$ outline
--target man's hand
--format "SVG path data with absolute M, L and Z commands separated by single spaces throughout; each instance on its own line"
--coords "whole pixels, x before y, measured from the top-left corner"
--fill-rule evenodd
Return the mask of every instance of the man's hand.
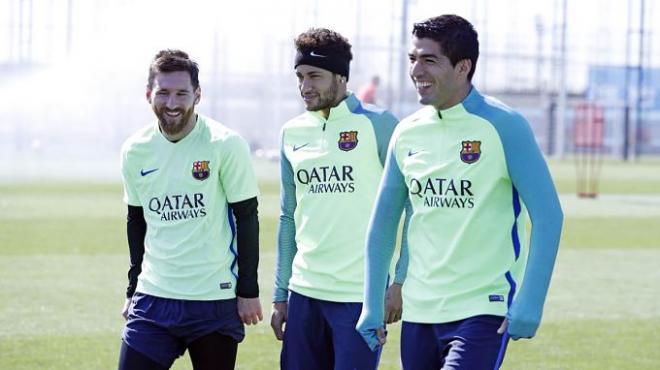
M 378 350 L 379 346 L 383 346 L 386 342 L 386 338 L 387 332 L 384 327 L 383 321 L 374 318 L 364 310 L 363 310 L 356 326 L 356 330 L 358 331 L 372 351 Z
M 128 317 L 128 312 L 131 302 L 131 298 L 126 298 L 122 311 L 122 315 L 126 320 Z
M 508 325 L 508 320 L 505 318 L 500 326 L 497 331 L 497 334 L 502 335 L 506 333 L 507 333 Z
M 402 315 L 402 305 L 401 284 L 394 283 L 387 289 L 385 303 L 385 322 L 388 324 L 394 323 L 400 320 Z
M 542 312 L 531 310 L 532 309 L 524 310 L 520 309 L 520 306 L 514 301 L 502 324 L 496 333 L 501 334 L 507 333 L 511 339 L 516 340 L 523 338 L 529 339 L 534 337 L 541 321 Z
M 378 328 L 376 332 L 378 343 L 382 346 L 387 343 L 386 342 L 387 330 L 384 329 L 386 328 Z
M 288 304 L 285 300 L 285 302 L 274 302 L 272 307 L 271 322 L 271 326 L 277 339 L 281 341 L 284 336 L 284 324 L 286 323 L 287 319 Z
M 263 320 L 262 310 L 259 298 L 249 298 L 237 297 L 238 314 L 244 324 L 248 325 L 257 324 L 258 322 Z

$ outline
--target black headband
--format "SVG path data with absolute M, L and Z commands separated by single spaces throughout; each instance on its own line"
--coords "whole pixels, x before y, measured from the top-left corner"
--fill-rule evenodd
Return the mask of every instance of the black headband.
M 295 68 L 302 64 L 307 65 L 315 66 L 346 77 L 348 80 L 349 74 L 349 68 L 350 60 L 348 60 L 339 56 L 315 50 L 306 50 L 304 51 L 298 50 L 296 55 L 294 68 Z

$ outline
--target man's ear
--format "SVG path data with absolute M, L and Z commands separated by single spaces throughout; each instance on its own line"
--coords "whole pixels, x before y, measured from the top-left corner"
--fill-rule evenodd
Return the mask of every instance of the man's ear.
M 147 100 L 151 105 L 152 102 L 151 95 L 152 91 L 151 89 L 147 87 L 146 91 L 145 96 Z
M 470 59 L 463 59 L 458 62 L 457 67 L 458 67 L 458 71 L 461 75 L 465 75 L 467 77 L 472 68 L 472 63 Z
M 195 99 L 194 103 L 195 105 L 199 104 L 199 103 L 201 99 L 201 87 L 197 87 L 197 88 L 194 93 L 195 95 Z

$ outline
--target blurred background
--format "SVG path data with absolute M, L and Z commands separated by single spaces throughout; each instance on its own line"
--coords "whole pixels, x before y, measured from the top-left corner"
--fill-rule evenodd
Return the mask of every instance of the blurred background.
M 474 78 L 474 86 L 521 111 L 529 120 L 545 153 L 556 159 L 576 151 L 576 125 L 595 114 L 603 123 L 599 138 L 599 151 L 625 161 L 660 153 L 660 43 L 659 30 L 660 6 L 656 0 L 551 0 L 449 1 L 427 0 L 361 0 L 202 1 L 0 0 L 0 165 L 0 179 L 47 177 L 118 178 L 117 153 L 126 136 L 152 120 L 152 113 L 143 96 L 149 62 L 161 48 L 181 48 L 200 63 L 203 98 L 198 110 L 241 132 L 258 156 L 276 157 L 280 125 L 303 110 L 293 70 L 293 37 L 314 25 L 335 29 L 351 40 L 354 56 L 349 87 L 356 92 L 376 75 L 380 81 L 376 90 L 376 101 L 402 118 L 419 108 L 406 69 L 412 22 L 445 13 L 458 13 L 472 22 L 480 34 L 481 53 Z
M 128 250 L 126 243 L 126 213 L 119 173 L 119 150 L 126 137 L 155 118 L 144 96 L 148 67 L 155 53 L 162 48 L 181 48 L 199 62 L 202 99 L 198 110 L 235 129 L 250 142 L 259 179 L 260 256 L 259 275 L 265 322 L 249 328 L 238 354 L 238 370 L 270 370 L 278 368 L 279 345 L 268 326 L 276 251 L 275 244 L 279 210 L 278 133 L 284 122 L 304 111 L 293 69 L 293 39 L 312 25 L 333 28 L 348 38 L 354 47 L 349 89 L 391 110 L 401 118 L 420 108 L 407 72 L 411 24 L 439 14 L 456 13 L 471 21 L 479 33 L 481 52 L 473 82 L 480 91 L 495 96 L 527 117 L 550 166 L 565 216 L 560 249 L 539 333 L 533 340 L 511 342 L 502 369 L 660 369 L 660 283 L 660 55 L 660 0 L 244 0 L 238 1 L 112 0 L 0 0 L 0 370 L 116 369 L 123 319 L 120 314 L 125 297 Z M 389 327 L 388 345 L 383 349 L 380 370 L 399 369 L 399 323 Z M 174 370 L 190 369 L 189 359 L 175 362 Z

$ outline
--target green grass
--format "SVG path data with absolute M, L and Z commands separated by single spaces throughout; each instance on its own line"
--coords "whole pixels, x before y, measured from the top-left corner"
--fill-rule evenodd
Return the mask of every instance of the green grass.
M 646 219 L 637 219 L 620 217 L 604 218 L 577 218 L 567 217 L 562 232 L 562 248 L 603 248 L 607 249 L 628 248 L 658 248 L 660 243 L 660 216 Z
M 607 158 L 603 160 L 598 176 L 599 190 L 604 193 L 615 194 L 641 194 L 660 193 L 660 161 L 656 158 L 645 158 L 637 161 L 625 162 Z M 577 185 L 577 172 L 574 158 L 570 158 L 560 163 L 552 162 L 550 163 L 557 188 L 562 193 L 575 193 Z
M 121 201 L 122 191 L 118 184 L 13 183 L 0 185 L 0 369 L 110 369 L 116 367 L 122 321 L 120 316 L 128 257 L 124 228 L 125 208 Z M 550 164 L 561 193 L 562 205 L 566 216 L 561 248 L 541 327 L 536 338 L 530 341 L 511 342 L 503 369 L 651 369 L 660 367 L 660 353 L 657 349 L 660 326 L 660 197 L 660 162 L 649 161 L 631 165 L 607 161 L 603 169 L 601 198 L 587 200 L 575 198 L 572 162 Z M 278 211 L 278 187 L 272 166 L 260 187 L 261 253 L 260 275 L 262 303 L 268 315 L 273 274 L 275 234 Z M 273 369 L 278 367 L 279 346 L 266 321 L 248 329 L 246 341 L 239 347 L 238 369 Z M 392 325 L 380 369 L 398 369 L 399 325 Z M 174 369 L 190 369 L 188 358 L 176 362 Z
M 536 339 L 525 341 L 510 342 L 504 363 L 503 369 L 563 369 L 590 369 L 594 370 L 615 369 L 657 369 L 660 362 L 660 356 L 657 350 L 657 336 L 651 333 L 660 331 L 660 318 L 639 320 L 630 318 L 617 322 L 613 320 L 593 320 L 587 318 L 579 320 L 568 320 L 544 323 Z
M 660 330 L 660 320 L 627 320 L 625 325 L 612 325 L 611 320 L 585 320 L 565 321 L 558 323 L 545 323 L 536 339 L 529 341 L 510 342 L 503 368 L 514 370 L 543 369 L 591 369 L 595 370 L 612 369 L 657 369 L 660 359 L 651 333 L 641 337 L 640 333 Z M 10 341 L 0 341 L 1 365 L 3 369 L 21 370 L 36 369 L 44 370 L 107 369 L 116 368 L 119 340 L 117 335 L 109 334 L 92 335 L 46 335 L 14 338 Z M 275 343 L 269 333 L 248 330 L 247 338 L 239 347 L 238 369 L 253 370 L 272 370 L 278 368 L 277 359 L 279 354 Z M 379 369 L 399 369 L 396 353 L 398 341 L 392 340 L 387 345 Z M 186 355 L 175 363 L 174 370 L 190 369 L 189 360 Z M 396 327 L 390 331 L 399 331 Z

